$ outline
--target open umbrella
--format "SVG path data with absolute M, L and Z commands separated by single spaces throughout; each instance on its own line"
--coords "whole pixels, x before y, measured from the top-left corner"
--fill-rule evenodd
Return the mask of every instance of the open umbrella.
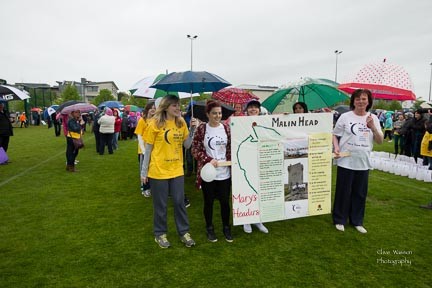
M 192 96 L 194 93 L 213 92 L 217 91 L 223 88 L 232 85 L 222 78 L 216 75 L 209 72 L 203 71 L 186 71 L 184 72 L 174 72 L 167 75 L 157 82 L 150 87 L 153 88 L 161 89 L 165 91 L 189 92 L 192 100 Z M 194 116 L 192 108 L 192 118 Z
M 203 71 L 186 71 L 184 72 L 174 72 L 167 75 L 157 82 L 150 87 L 153 88 L 161 89 L 165 91 L 173 91 L 191 93 L 195 93 L 212 92 L 217 91 L 223 88 L 232 85 L 222 78 L 216 75 L 209 72 Z
M 135 105 L 125 105 L 124 108 L 125 111 L 133 112 L 137 112 L 141 110 L 142 110 L 142 109 Z
M 72 105 L 80 103 L 84 103 L 85 102 L 74 100 L 69 100 L 67 101 L 66 101 L 59 105 L 58 109 L 57 107 L 57 112 L 59 113 L 65 108 Z
M 167 74 L 158 74 L 160 75 L 150 76 L 142 79 L 133 85 L 130 90 L 133 96 L 138 97 L 142 97 L 152 99 L 160 98 L 169 94 L 171 95 L 175 95 L 181 99 L 185 98 L 190 97 L 190 94 L 182 92 L 178 92 L 174 91 L 169 92 L 159 89 L 152 88 L 150 87 L 158 81 L 162 79 Z
M 277 90 L 265 100 L 262 104 L 270 113 L 279 112 L 290 112 L 294 103 L 299 101 L 307 104 L 309 110 L 313 110 L 331 106 L 339 102 L 349 99 L 349 97 L 345 92 L 338 90 L 336 82 L 325 79 L 314 79 L 306 77 L 295 83 L 289 84 Z
M 350 111 L 351 110 L 349 105 L 339 105 L 334 107 L 333 106 L 333 110 L 337 111 L 340 114 L 342 114 Z
M 95 105 L 88 103 L 76 103 L 78 104 L 73 104 L 66 107 L 62 109 L 59 113 L 64 114 L 62 115 L 69 114 L 73 111 L 79 110 L 82 113 L 86 113 L 97 110 L 97 108 Z
M 0 85 L 0 100 L 8 101 L 17 100 L 22 100 L 29 99 L 30 97 L 27 91 L 23 91 L 15 87 L 7 85 Z
M 98 105 L 98 108 L 101 109 L 105 108 L 106 107 L 111 108 L 115 108 L 119 109 L 124 107 L 124 106 L 121 102 L 117 101 L 105 101 Z
M 46 109 L 45 110 L 43 114 L 44 118 L 45 119 L 46 119 L 56 112 L 59 106 L 60 105 L 52 105 Z
M 366 89 L 370 90 L 374 98 L 400 101 L 411 100 L 416 100 L 416 96 L 413 92 L 413 86 L 409 74 L 405 71 L 403 67 L 396 65 L 387 63 L 385 62 L 369 64 L 361 68 L 354 78 L 350 82 L 339 85 L 339 89 L 351 94 L 354 91 L 358 89 Z
M 212 97 L 214 99 L 218 100 L 227 104 L 244 104 L 250 101 L 251 100 L 259 100 L 259 97 L 258 97 L 251 92 L 242 89 L 231 87 L 229 88 L 224 88 L 216 92 L 213 92 Z
M 206 102 L 205 100 L 203 101 L 193 101 L 192 110 L 193 108 L 193 117 L 194 117 L 202 121 L 207 122 L 208 120 L 206 113 Z M 234 108 L 230 106 L 225 104 L 221 104 L 222 108 L 222 120 L 226 120 L 227 119 L 235 112 Z M 191 116 L 192 112 L 190 108 L 186 113 L 186 117 Z

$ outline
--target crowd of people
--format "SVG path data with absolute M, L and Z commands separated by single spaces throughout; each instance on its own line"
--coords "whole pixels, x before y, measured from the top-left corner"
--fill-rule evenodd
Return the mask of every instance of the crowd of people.
M 430 154 L 424 147 L 422 150 L 422 142 L 425 138 L 425 143 L 428 142 L 428 137 L 432 131 L 431 127 L 432 119 L 432 109 L 422 109 L 422 108 L 412 112 L 395 112 L 397 113 L 381 111 L 377 115 L 380 120 L 380 124 L 384 131 L 384 139 L 388 138 L 388 142 L 394 142 L 394 154 L 405 155 L 409 157 L 414 157 L 416 162 L 420 159 L 424 165 L 429 165 L 429 169 L 432 170 L 432 161 L 429 160 Z
M 189 203 L 184 190 L 184 177 L 191 175 L 195 165 L 197 178 L 196 187 L 202 190 L 205 231 L 208 241 L 213 242 L 218 241 L 217 229 L 213 220 L 213 207 L 216 199 L 220 204 L 221 230 L 226 241 L 233 243 L 234 239 L 231 231 L 231 168 L 221 164 L 231 160 L 231 139 L 230 124 L 232 117 L 258 116 L 262 114 L 260 101 L 252 100 L 244 105 L 236 104 L 234 114 L 223 122 L 221 103 L 215 100 L 208 100 L 205 110 L 208 121 L 202 122 L 194 118 L 186 118 L 180 107 L 180 101 L 176 96 L 168 95 L 156 103 L 151 101 L 146 106 L 139 118 L 134 112 L 106 108 L 91 116 L 92 131 L 96 140 L 96 153 L 104 155 L 106 146 L 109 154 L 113 154 L 119 147 L 119 140 L 132 139 L 136 137 L 138 145 L 137 150 L 141 184 L 141 192 L 144 197 L 151 197 L 153 204 L 153 232 L 155 241 L 162 249 L 172 246 L 168 240 L 167 208 L 169 199 L 173 201 L 175 223 L 180 240 L 188 247 L 194 246 L 195 242 L 191 236 L 187 210 Z M 374 143 L 380 144 L 387 138 L 394 143 L 395 154 L 403 154 L 421 160 L 432 171 L 432 112 L 419 111 L 404 113 L 384 113 L 377 115 L 370 112 L 373 102 L 371 91 L 364 89 L 358 89 L 352 95 L 350 101 L 350 111 L 340 115 L 334 123 L 333 138 L 333 146 L 337 171 L 336 187 L 332 213 L 333 223 L 337 230 L 344 232 L 346 224 L 352 224 L 359 233 L 368 233 L 363 223 L 368 187 L 369 170 L 371 169 L 370 156 Z M 86 124 L 79 109 L 54 120 L 63 125 L 63 131 L 66 138 L 66 171 L 76 172 L 77 156 L 79 152 L 75 139 L 81 139 Z M 9 116 L 0 101 L 0 146 L 7 152 L 9 139 L 13 134 Z M 206 164 L 216 168 L 216 175 L 213 181 L 208 182 L 201 178 L 200 172 Z M 268 228 L 262 223 L 253 223 L 242 226 L 245 233 L 252 233 L 252 226 L 264 233 L 269 233 Z M 298 101 L 292 108 L 293 113 L 310 113 L 306 104 Z M 357 123 L 363 133 L 355 133 L 348 128 Z M 344 153 L 348 151 L 350 154 L 347 158 Z

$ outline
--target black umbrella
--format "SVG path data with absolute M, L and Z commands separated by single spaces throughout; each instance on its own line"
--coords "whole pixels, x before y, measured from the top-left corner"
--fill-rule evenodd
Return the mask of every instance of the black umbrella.
M 205 122 L 209 121 L 208 120 L 205 109 L 206 109 L 206 101 L 193 101 L 193 106 L 192 104 L 193 110 L 193 117 Z M 229 118 L 235 111 L 235 109 L 229 105 L 221 104 L 222 108 L 222 120 L 225 120 Z M 191 114 L 190 105 L 189 108 L 186 114 L 186 116 L 191 116 Z
M 346 105 L 339 105 L 334 107 L 333 106 L 333 110 L 337 111 L 340 114 L 342 114 L 350 111 L 350 109 L 351 111 L 350 106 Z
M 0 85 L 0 100 L 8 101 L 17 100 L 24 100 L 30 98 L 27 91 L 23 91 L 15 87 L 7 85 Z
M 76 104 L 80 103 L 84 103 L 85 102 L 74 100 L 71 100 L 67 101 L 61 104 L 57 109 L 57 113 L 59 113 L 66 107 Z

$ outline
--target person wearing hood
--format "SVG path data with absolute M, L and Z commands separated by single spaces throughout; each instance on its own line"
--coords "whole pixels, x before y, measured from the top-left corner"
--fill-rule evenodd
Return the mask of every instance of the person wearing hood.
M 105 150 L 105 146 L 108 146 L 108 150 L 109 154 L 113 154 L 113 150 L 112 141 L 114 133 L 115 119 L 115 118 L 111 109 L 109 108 L 105 108 L 104 114 L 103 116 L 99 118 L 98 122 L 100 126 L 99 131 L 100 135 L 100 139 L 99 154 L 103 155 Z

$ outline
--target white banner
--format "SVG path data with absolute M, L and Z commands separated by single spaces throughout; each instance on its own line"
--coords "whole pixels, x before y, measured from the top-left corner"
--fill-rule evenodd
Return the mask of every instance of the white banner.
M 232 191 L 233 221 L 234 225 L 263 222 L 267 222 L 330 213 L 331 209 L 331 174 L 332 152 L 332 124 L 333 118 L 331 113 L 310 113 L 306 114 L 275 115 L 259 116 L 233 117 L 231 122 L 232 174 Z

